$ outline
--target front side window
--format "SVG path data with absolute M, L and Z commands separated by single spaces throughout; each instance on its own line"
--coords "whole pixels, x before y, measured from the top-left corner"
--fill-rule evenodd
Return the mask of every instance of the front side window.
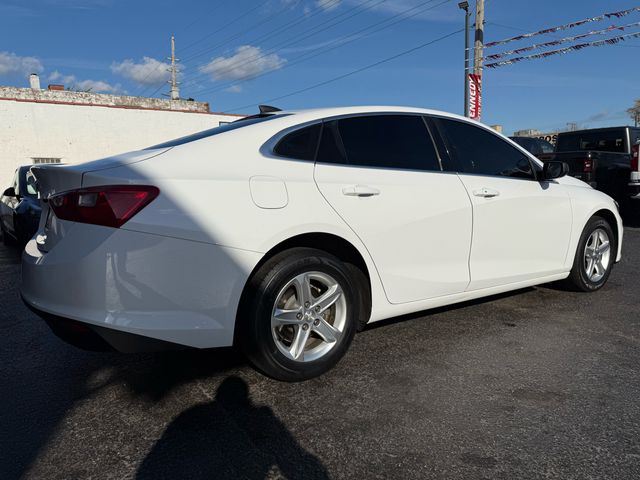
M 289 158 L 314 161 L 322 124 L 316 124 L 311 126 L 300 129 L 286 135 L 275 147 L 274 153 L 281 156 Z
M 456 161 L 459 171 L 472 174 L 534 179 L 535 175 L 530 161 L 523 153 L 496 135 L 481 128 L 465 122 L 440 118 L 438 122 L 441 130 L 446 139 L 449 151 Z

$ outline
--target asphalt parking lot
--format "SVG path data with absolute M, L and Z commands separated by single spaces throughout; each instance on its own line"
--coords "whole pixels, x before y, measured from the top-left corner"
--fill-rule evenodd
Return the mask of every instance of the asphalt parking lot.
M 640 229 L 625 229 L 624 261 L 615 268 L 606 288 L 593 295 L 570 293 L 547 286 L 386 322 L 359 333 L 345 359 L 329 375 L 301 384 L 278 383 L 259 375 L 231 350 L 133 355 L 85 352 L 60 342 L 41 321 L 22 305 L 17 295 L 20 269 L 18 251 L 0 245 L 0 379 L 3 393 L 0 414 L 0 469 L 2 478 L 164 478 L 251 479 L 274 478 L 304 479 L 549 478 L 640 478 Z

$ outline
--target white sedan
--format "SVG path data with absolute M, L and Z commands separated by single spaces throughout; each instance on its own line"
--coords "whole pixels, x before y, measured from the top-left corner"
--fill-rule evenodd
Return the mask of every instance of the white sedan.
M 68 167 L 34 167 L 44 206 L 40 228 L 23 253 L 22 296 L 27 305 L 47 320 L 54 332 L 72 343 L 90 348 L 111 347 L 121 351 L 180 346 L 204 348 L 240 345 L 257 369 L 277 379 L 292 381 L 310 378 L 327 371 L 344 355 L 355 334 L 365 324 L 400 315 L 560 280 L 586 293 L 600 289 L 606 283 L 614 263 L 621 259 L 622 223 L 614 200 L 566 174 L 566 165 L 556 162 L 542 163 L 519 146 L 485 126 L 451 114 L 415 108 L 391 107 L 357 107 L 284 112 L 265 107 L 259 115 L 144 150 Z

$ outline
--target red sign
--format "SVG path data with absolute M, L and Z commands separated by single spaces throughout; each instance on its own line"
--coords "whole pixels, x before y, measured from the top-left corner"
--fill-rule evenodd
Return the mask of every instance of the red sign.
M 469 112 L 470 118 L 476 120 L 480 120 L 482 111 L 481 81 L 482 83 L 481 75 L 469 74 Z

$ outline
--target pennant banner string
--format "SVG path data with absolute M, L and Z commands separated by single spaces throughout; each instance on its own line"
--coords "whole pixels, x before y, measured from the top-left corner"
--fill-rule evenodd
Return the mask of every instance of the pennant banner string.
M 488 48 L 540 35 L 547 34 L 563 30 L 574 28 L 588 23 L 601 21 L 605 19 L 616 18 L 621 18 L 635 12 L 640 11 L 640 7 L 634 7 L 629 9 L 618 12 L 609 13 L 575 22 L 534 32 L 516 36 L 514 37 L 492 42 L 486 43 L 484 47 Z
M 593 31 L 578 35 L 538 44 L 490 55 L 485 56 L 485 60 L 494 60 L 515 54 L 520 54 L 525 52 L 571 42 L 595 35 L 600 35 L 607 34 L 613 31 L 618 30 L 623 31 L 627 29 L 640 26 L 640 21 L 622 26 L 611 26 L 605 29 Z
M 630 38 L 640 38 L 640 32 L 636 33 L 634 33 L 612 38 L 580 44 L 560 49 L 527 56 L 518 57 L 511 59 L 493 63 L 486 64 L 485 67 L 493 69 L 527 60 L 530 60 L 546 58 L 553 55 L 564 54 L 590 47 L 597 47 L 607 45 L 613 45 Z

